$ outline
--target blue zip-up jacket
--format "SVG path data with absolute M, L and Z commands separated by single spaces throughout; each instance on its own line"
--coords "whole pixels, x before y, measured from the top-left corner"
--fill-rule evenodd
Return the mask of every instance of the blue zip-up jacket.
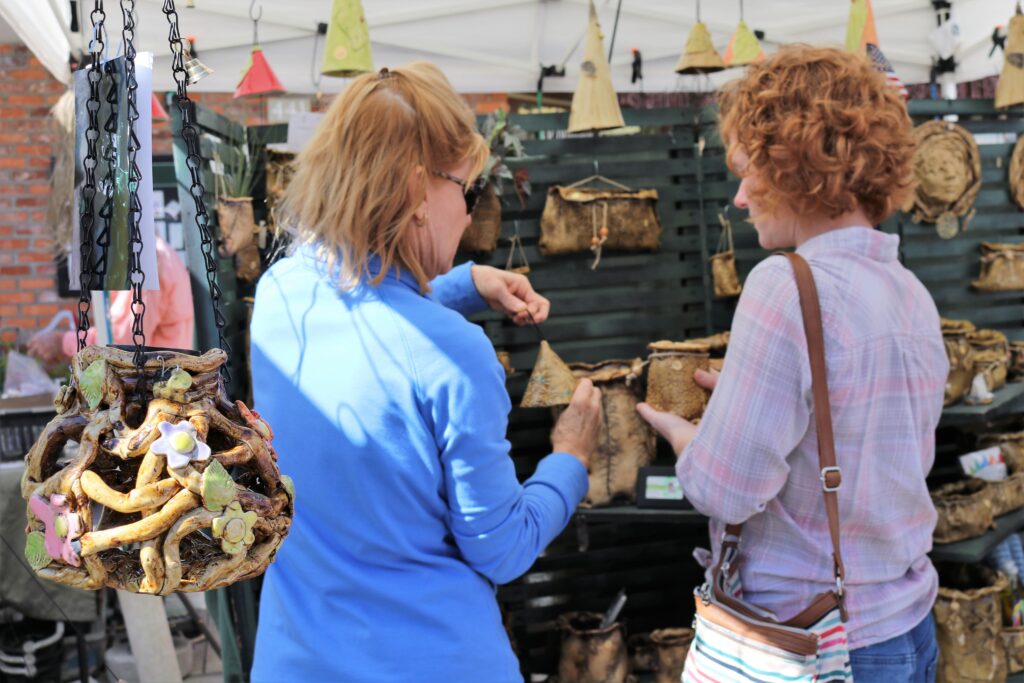
M 390 273 L 376 286 L 362 284 L 343 294 L 307 248 L 275 264 L 259 282 L 251 328 L 251 351 L 255 406 L 273 428 L 280 469 L 295 480 L 296 508 L 291 531 L 264 577 L 252 679 L 256 683 L 281 683 L 287 681 L 497 683 L 523 680 L 500 618 L 494 587 L 520 576 L 567 523 L 588 488 L 584 465 L 567 453 L 554 453 L 541 460 L 534 475 L 522 485 L 516 479 L 506 434 L 510 402 L 495 352 L 481 328 L 462 317 L 487 307 L 474 287 L 468 263 L 433 281 L 431 295 L 423 296 L 410 273 Z

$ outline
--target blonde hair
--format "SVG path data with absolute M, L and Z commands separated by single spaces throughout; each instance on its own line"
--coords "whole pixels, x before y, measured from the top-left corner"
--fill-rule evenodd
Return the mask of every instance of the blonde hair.
M 340 259 L 340 285 L 344 290 L 356 286 L 365 276 L 368 262 L 373 253 L 380 258 L 381 270 L 370 282 L 376 285 L 391 268 L 406 268 L 415 276 L 423 293 L 429 290 L 427 276 L 417 258 L 409 231 L 414 213 L 423 200 L 433 172 L 447 170 L 470 157 L 473 161 L 469 183 L 480 173 L 489 153 L 476 127 L 474 114 L 435 65 L 421 61 L 397 68 L 356 77 L 333 102 L 303 152 L 295 159 L 296 170 L 285 194 L 284 213 L 301 242 L 316 245 L 319 256 L 327 261 L 329 272 L 334 273 Z M 417 166 L 424 168 L 410 196 L 409 186 Z

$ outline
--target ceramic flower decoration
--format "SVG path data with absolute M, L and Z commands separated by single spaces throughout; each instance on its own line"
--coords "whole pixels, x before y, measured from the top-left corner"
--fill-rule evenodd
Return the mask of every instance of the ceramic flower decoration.
M 166 455 L 169 468 L 180 471 L 194 461 L 201 462 L 208 460 L 211 452 L 210 447 L 198 439 L 195 427 L 187 421 L 172 424 L 163 420 L 157 426 L 161 436 L 150 448 L 151 453 Z
M 46 552 L 51 558 L 76 567 L 81 563 L 73 543 L 82 533 L 79 515 L 70 511 L 65 495 L 52 494 L 48 501 L 41 497 L 35 495 L 28 501 L 32 513 L 42 521 L 45 527 L 44 535 Z
M 289 531 L 294 511 L 293 485 L 281 475 L 268 440 L 273 432 L 258 415 L 243 413 L 227 395 L 222 373 L 228 355 L 220 348 L 199 355 L 166 349 L 143 349 L 141 366 L 136 351 L 90 344 L 72 357 L 72 375 L 56 406 L 57 414 L 27 453 L 20 489 L 26 505 L 24 558 L 38 577 L 78 589 L 93 590 L 108 588 L 153 595 L 212 590 L 261 574 L 269 566 Z M 196 553 L 197 532 L 210 539 L 215 520 L 219 536 Z M 130 546 L 131 552 L 107 552 Z
M 244 548 L 254 542 L 253 528 L 257 519 L 257 513 L 253 511 L 243 512 L 241 506 L 237 501 L 232 501 L 222 516 L 213 520 L 212 525 L 213 537 L 221 539 L 221 547 L 225 553 L 234 555 L 244 550 Z

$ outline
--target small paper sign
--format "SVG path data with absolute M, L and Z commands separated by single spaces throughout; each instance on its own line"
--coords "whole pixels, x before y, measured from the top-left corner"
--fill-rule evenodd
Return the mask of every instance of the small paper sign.
M 681 484 L 675 476 L 648 476 L 645 481 L 645 498 L 652 500 L 673 500 L 680 501 L 684 498 Z

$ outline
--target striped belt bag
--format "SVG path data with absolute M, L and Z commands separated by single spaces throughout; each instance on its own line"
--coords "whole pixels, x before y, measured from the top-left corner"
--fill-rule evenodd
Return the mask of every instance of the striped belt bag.
M 795 254 L 787 254 L 795 273 L 809 351 L 822 486 L 833 551 L 836 589 L 820 594 L 800 614 L 782 623 L 772 614 L 742 600 L 737 567 L 739 539 L 743 525 L 727 525 L 717 565 L 712 572 L 712 580 L 695 591 L 696 609 L 696 635 L 688 654 L 682 678 L 683 683 L 720 683 L 738 681 L 746 683 L 852 682 L 847 634 L 844 624 L 847 617 L 844 604 L 844 569 L 841 557 L 837 493 L 841 483 L 841 473 L 836 463 L 826 372 L 823 332 L 817 291 L 810 268 L 803 258 Z

